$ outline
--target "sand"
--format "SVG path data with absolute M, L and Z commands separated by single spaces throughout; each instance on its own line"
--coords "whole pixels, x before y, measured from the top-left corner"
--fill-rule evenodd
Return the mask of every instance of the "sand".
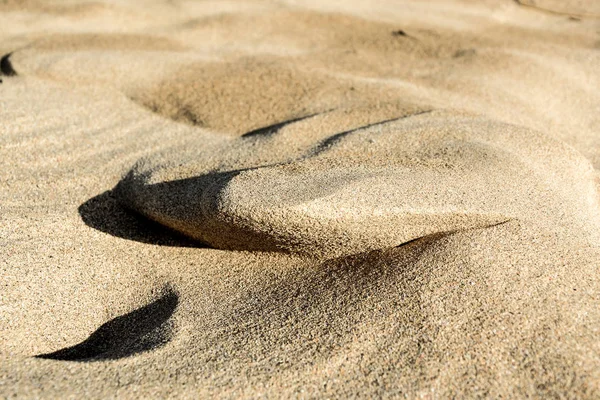
M 0 398 L 350 398 L 600 398 L 600 320 L 598 268 L 600 257 L 600 10 L 594 1 L 380 1 L 242 1 L 54 2 L 0 0 L 0 277 Z

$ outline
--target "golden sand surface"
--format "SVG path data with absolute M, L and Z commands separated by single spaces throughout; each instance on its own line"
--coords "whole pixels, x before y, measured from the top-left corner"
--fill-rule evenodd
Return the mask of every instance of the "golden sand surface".
M 0 1 L 0 398 L 599 398 L 600 387 L 600 6 L 593 0 L 383 0 L 379 1 L 207 0 Z

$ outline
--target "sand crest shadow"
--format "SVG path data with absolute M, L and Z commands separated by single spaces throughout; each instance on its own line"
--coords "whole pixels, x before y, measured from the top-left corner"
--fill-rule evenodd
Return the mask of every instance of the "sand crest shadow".
M 116 237 L 161 246 L 205 248 L 205 246 L 147 218 L 124 207 L 119 203 L 113 192 L 109 190 L 88 200 L 79 207 L 78 211 L 84 223 L 93 228 Z
M 9 76 L 16 76 L 17 74 L 12 65 L 11 60 L 10 62 L 10 57 L 13 53 L 8 53 L 0 58 L 0 75 Z
M 174 331 L 173 325 L 169 320 L 179 303 L 179 296 L 173 289 L 168 288 L 163 296 L 149 304 L 124 315 L 115 318 L 103 324 L 85 340 L 79 344 L 50 353 L 37 355 L 34 357 L 54 360 L 87 362 L 114 359 L 119 359 L 155 349 L 164 345 L 172 339 Z

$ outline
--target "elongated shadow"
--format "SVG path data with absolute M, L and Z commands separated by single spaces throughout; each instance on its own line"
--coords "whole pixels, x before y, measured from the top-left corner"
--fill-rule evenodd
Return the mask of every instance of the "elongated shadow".
M 281 122 L 264 127 L 253 130 L 242 135 L 243 138 L 259 136 L 268 136 L 278 132 L 280 130 L 286 126 L 315 116 L 321 113 L 316 113 L 308 115 L 291 119 Z
M 85 362 L 112 359 L 118 359 L 154 349 L 162 346 L 172 339 L 174 330 L 173 325 L 169 320 L 178 305 L 179 299 L 177 293 L 169 287 L 164 295 L 157 300 L 145 306 L 131 312 L 115 318 L 102 325 L 85 340 L 79 344 L 50 353 L 34 356 L 38 358 L 68 361 L 78 361 Z
M 107 191 L 90 199 L 81 205 L 78 209 L 80 215 L 85 224 L 93 228 L 117 237 L 140 242 L 162 246 L 185 247 L 194 247 L 201 248 L 206 246 L 201 243 L 192 240 L 166 227 L 148 219 L 124 207 L 118 202 L 116 197 L 112 191 Z

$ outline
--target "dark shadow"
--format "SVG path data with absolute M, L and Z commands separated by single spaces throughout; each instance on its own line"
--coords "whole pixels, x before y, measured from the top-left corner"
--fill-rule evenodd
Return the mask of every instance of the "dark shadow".
M 256 129 L 246 133 L 241 136 L 245 138 L 247 137 L 264 136 L 268 136 L 274 134 L 287 125 L 300 121 L 301 121 L 315 116 L 319 114 L 311 114 L 309 115 L 288 120 L 278 123 L 269 126 Z
M 96 361 L 122 358 L 161 347 L 172 339 L 174 327 L 169 320 L 178 305 L 179 299 L 178 294 L 171 288 L 167 288 L 165 294 L 157 300 L 143 307 L 124 315 L 115 318 L 102 325 L 85 340 L 79 344 L 50 353 L 37 355 L 36 358 L 69 361 Z
M 0 58 L 0 71 L 2 75 L 9 76 L 16 76 L 17 74 L 10 61 L 10 57 L 12 53 L 9 53 Z
M 112 191 L 107 191 L 90 199 L 81 205 L 78 209 L 80 215 L 85 224 L 93 228 L 117 237 L 140 242 L 162 246 L 185 247 L 206 247 L 203 244 L 192 240 L 166 227 L 148 219 L 120 205 Z

